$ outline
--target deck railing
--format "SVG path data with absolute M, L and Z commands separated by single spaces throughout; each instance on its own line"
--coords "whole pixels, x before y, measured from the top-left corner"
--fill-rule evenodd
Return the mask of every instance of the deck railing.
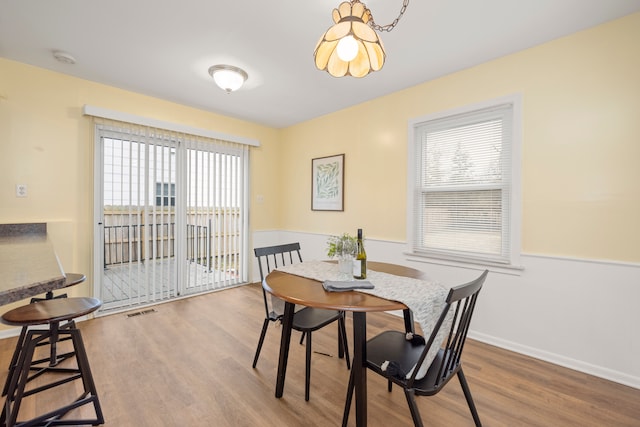
M 129 224 L 132 217 L 139 218 L 139 216 L 105 211 L 104 240 L 104 267 L 111 265 L 175 257 L 175 251 L 176 227 L 174 222 L 163 222 L 143 224 Z M 238 232 L 236 227 L 225 227 L 225 222 L 234 221 L 239 217 L 236 210 L 227 210 L 218 213 L 211 219 L 206 219 L 201 215 L 191 213 L 190 219 L 208 225 L 187 224 L 186 235 L 187 244 L 186 251 L 188 260 L 214 269 L 223 264 L 226 270 L 235 268 L 232 264 L 234 260 L 238 259 L 238 253 L 229 242 L 233 241 Z M 170 213 L 167 218 L 174 219 Z

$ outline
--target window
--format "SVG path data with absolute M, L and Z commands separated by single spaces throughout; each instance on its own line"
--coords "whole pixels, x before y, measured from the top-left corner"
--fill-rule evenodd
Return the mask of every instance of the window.
M 156 189 L 155 206 L 175 206 L 175 183 L 166 183 L 156 182 Z
M 429 116 L 410 122 L 409 157 L 409 190 L 408 202 L 410 253 L 418 256 L 484 264 L 513 265 L 518 262 L 520 239 L 520 185 L 518 161 L 520 141 L 518 133 L 520 118 L 520 98 L 511 97 L 499 101 Z

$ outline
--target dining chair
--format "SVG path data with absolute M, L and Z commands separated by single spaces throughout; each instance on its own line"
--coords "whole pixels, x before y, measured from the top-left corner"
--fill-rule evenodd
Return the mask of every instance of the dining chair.
M 388 379 L 388 391 L 392 392 L 392 384 L 397 384 L 403 389 L 415 427 L 422 427 L 423 423 L 414 396 L 431 396 L 440 392 L 453 376 L 457 375 L 476 426 L 481 427 L 481 422 L 462 368 L 461 357 L 471 320 L 479 293 L 488 274 L 486 269 L 478 278 L 466 284 L 451 288 L 446 299 L 446 303 L 433 329 L 426 340 L 417 339 L 399 331 L 385 331 L 367 341 L 365 367 Z M 353 370 L 349 382 L 342 427 L 347 425 L 354 387 Z M 423 363 L 429 364 L 426 373 L 420 369 Z M 436 345 L 439 351 L 429 351 Z M 430 363 L 427 357 L 434 357 Z
M 305 400 L 309 401 L 312 336 L 312 332 L 317 330 L 336 321 L 338 322 L 338 352 L 339 358 L 345 358 L 348 370 L 350 367 L 350 362 L 345 324 L 345 315 L 344 311 L 329 310 L 306 307 L 300 308 L 296 307 L 293 319 L 292 329 L 302 332 L 301 344 L 306 337 L 306 363 L 305 386 Z M 254 254 L 258 261 L 260 276 L 263 283 L 266 276 L 271 270 L 281 266 L 290 265 L 296 262 L 302 262 L 300 251 L 300 244 L 298 242 L 266 247 L 254 248 Z M 281 322 L 284 311 L 284 301 L 266 292 L 263 286 L 262 290 L 264 302 L 265 316 L 261 333 L 253 363 L 253 368 L 256 367 L 261 350 L 268 327 L 271 322 Z

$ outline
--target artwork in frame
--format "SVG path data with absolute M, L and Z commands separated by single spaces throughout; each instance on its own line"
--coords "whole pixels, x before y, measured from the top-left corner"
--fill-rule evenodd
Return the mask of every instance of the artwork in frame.
M 317 211 L 344 211 L 344 154 L 340 154 L 326 157 L 312 159 L 312 210 Z

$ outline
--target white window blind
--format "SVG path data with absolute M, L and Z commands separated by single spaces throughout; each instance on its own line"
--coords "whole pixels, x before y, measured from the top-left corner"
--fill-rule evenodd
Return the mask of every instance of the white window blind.
M 512 168 L 513 122 L 513 103 L 507 103 L 418 122 L 413 126 L 413 167 L 412 200 L 411 237 L 412 243 L 411 252 L 417 255 L 455 260 L 504 264 L 511 264 L 513 249 L 512 207 L 513 185 Z
M 243 269 L 246 264 L 245 255 L 247 250 L 248 216 L 248 148 L 239 144 L 218 142 L 214 148 L 209 143 L 193 139 L 186 142 L 186 165 L 187 169 L 186 194 L 187 221 L 192 236 L 188 238 L 188 252 L 192 254 L 191 259 L 195 259 L 207 267 L 208 273 L 201 272 L 187 277 L 187 288 L 197 288 L 204 283 L 211 284 L 219 283 L 234 284 L 240 283 L 246 275 Z

